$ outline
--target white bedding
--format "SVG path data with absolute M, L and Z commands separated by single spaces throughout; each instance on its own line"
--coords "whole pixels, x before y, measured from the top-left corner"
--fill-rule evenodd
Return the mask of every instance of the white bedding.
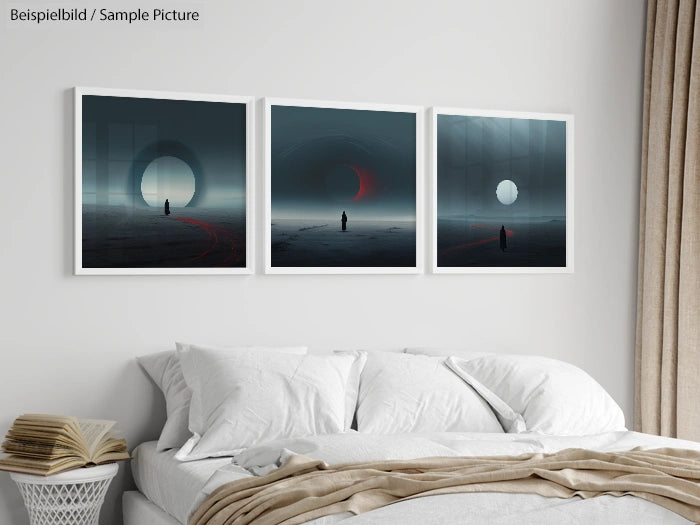
M 132 475 L 137 486 L 142 494 L 181 523 L 186 523 L 188 517 L 195 510 L 193 506 L 198 503 L 196 499 L 207 482 L 218 469 L 223 468 L 230 472 L 229 479 L 251 475 L 239 467 L 231 464 L 231 458 L 214 458 L 190 462 L 182 462 L 174 459 L 175 450 L 156 452 L 157 441 L 150 441 L 137 446 L 132 453 L 133 459 L 131 463 Z
M 663 508 L 632 496 L 619 497 L 603 496 L 588 500 L 577 498 L 564 500 L 529 494 L 479 493 L 430 496 L 413 499 L 391 505 L 357 516 L 336 516 L 335 520 L 313 521 L 313 525 L 331 525 L 339 522 L 343 525 L 449 525 L 660 525 L 693 525 L 689 521 Z
M 619 431 L 585 436 L 551 436 L 532 433 L 511 434 L 459 433 L 442 433 L 387 435 L 362 434 L 358 432 L 273 441 L 252 447 L 234 457 L 234 462 L 256 474 L 266 473 L 283 462 L 293 453 L 300 454 L 332 464 L 361 461 L 373 461 L 389 459 L 405 459 L 434 456 L 471 456 L 516 455 L 535 452 L 550 453 L 569 448 L 582 448 L 606 452 L 628 450 L 636 447 L 653 448 L 670 447 L 700 450 L 700 443 L 660 437 L 629 431 Z
M 183 525 L 179 521 L 146 498 L 140 491 L 125 491 L 122 496 L 122 509 L 123 525 Z
M 550 452 L 575 447 L 604 451 L 628 450 L 640 446 L 646 448 L 674 447 L 700 450 L 700 443 L 658 437 L 626 431 L 574 437 L 545 436 L 531 433 L 520 434 L 431 433 L 385 436 L 355 433 L 357 432 L 276 441 L 252 447 L 234 458 L 237 465 L 232 465 L 230 458 L 211 459 L 185 463 L 176 462 L 172 452 L 155 453 L 155 443 L 147 443 L 136 448 L 133 470 L 137 485 L 148 498 L 184 524 L 191 513 L 209 493 L 222 483 L 250 475 L 242 467 L 257 473 L 269 472 L 292 454 L 297 453 L 333 463 L 434 456 L 522 454 L 528 452 Z M 614 523 L 620 525 L 679 525 L 692 523 L 670 511 L 641 499 L 630 496 L 619 498 L 604 496 L 587 500 L 576 498 L 564 500 L 524 494 L 480 493 L 431 496 L 398 503 L 357 516 L 346 513 L 312 521 L 313 525 L 335 524 L 350 525 L 403 523 L 407 525 L 494 524 L 548 524 Z

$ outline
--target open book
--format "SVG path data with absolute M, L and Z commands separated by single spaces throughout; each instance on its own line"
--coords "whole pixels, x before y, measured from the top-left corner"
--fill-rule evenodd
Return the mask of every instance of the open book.
M 48 475 L 79 467 L 113 462 L 130 458 L 126 446 L 126 441 L 118 436 L 113 428 L 115 421 L 100 420 L 41 414 L 26 414 L 17 418 L 8 432 L 2 445 L 2 451 L 7 454 L 0 455 L 0 470 L 42 475 Z

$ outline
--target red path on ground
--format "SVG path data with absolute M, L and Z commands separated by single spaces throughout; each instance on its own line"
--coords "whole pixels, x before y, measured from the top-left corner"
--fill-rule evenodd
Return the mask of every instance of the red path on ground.
M 472 247 L 498 241 L 500 240 L 500 235 L 491 237 L 468 243 L 452 246 L 441 251 L 441 255 L 448 254 L 457 251 L 472 248 Z M 500 232 L 500 228 L 495 228 L 483 225 L 474 224 L 470 226 L 473 229 L 480 229 L 496 231 Z M 506 237 L 511 237 L 514 233 L 512 230 L 506 229 Z
M 216 251 L 231 252 L 226 254 L 224 260 L 212 266 L 224 267 L 229 266 L 231 262 L 239 262 L 242 256 L 237 249 L 238 238 L 228 230 L 208 222 L 178 216 L 177 219 L 181 221 L 201 228 L 207 233 L 210 243 L 208 248 L 198 255 L 188 260 L 189 263 L 203 258 Z

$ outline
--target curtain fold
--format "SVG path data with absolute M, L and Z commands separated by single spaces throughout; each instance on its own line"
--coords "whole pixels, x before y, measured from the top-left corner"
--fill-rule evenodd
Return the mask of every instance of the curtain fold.
M 696 0 L 648 0 L 644 90 L 642 165 L 640 196 L 640 234 L 635 365 L 636 369 L 635 428 L 644 432 L 700 441 L 700 13 Z

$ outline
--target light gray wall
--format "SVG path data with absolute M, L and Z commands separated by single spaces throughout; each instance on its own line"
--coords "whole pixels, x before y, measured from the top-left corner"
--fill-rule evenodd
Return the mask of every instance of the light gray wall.
M 201 9 L 201 22 L 190 26 L 75 24 L 19 25 L 6 22 L 9 7 L 31 4 L 2 2 L 4 19 L 0 33 L 0 142 L 3 152 L 1 221 L 0 429 L 6 429 L 21 412 L 42 411 L 117 419 L 131 447 L 157 434 L 164 406 L 132 357 L 169 348 L 175 339 L 242 344 L 307 344 L 314 348 L 376 348 L 421 345 L 463 347 L 554 356 L 580 365 L 608 389 L 631 421 L 633 406 L 633 356 L 644 23 L 645 5 L 640 0 L 530 1 L 401 0 L 303 1 L 242 0 L 180 4 Z M 73 184 L 71 88 L 75 85 L 550 112 L 575 113 L 575 274 L 569 275 L 273 276 L 72 277 Z M 19 496 L 6 474 L 0 474 L 0 523 L 27 523 Z M 125 464 L 103 510 L 104 525 L 120 523 L 120 491 L 132 485 Z M 259 243 L 256 252 L 260 273 L 263 249 Z

